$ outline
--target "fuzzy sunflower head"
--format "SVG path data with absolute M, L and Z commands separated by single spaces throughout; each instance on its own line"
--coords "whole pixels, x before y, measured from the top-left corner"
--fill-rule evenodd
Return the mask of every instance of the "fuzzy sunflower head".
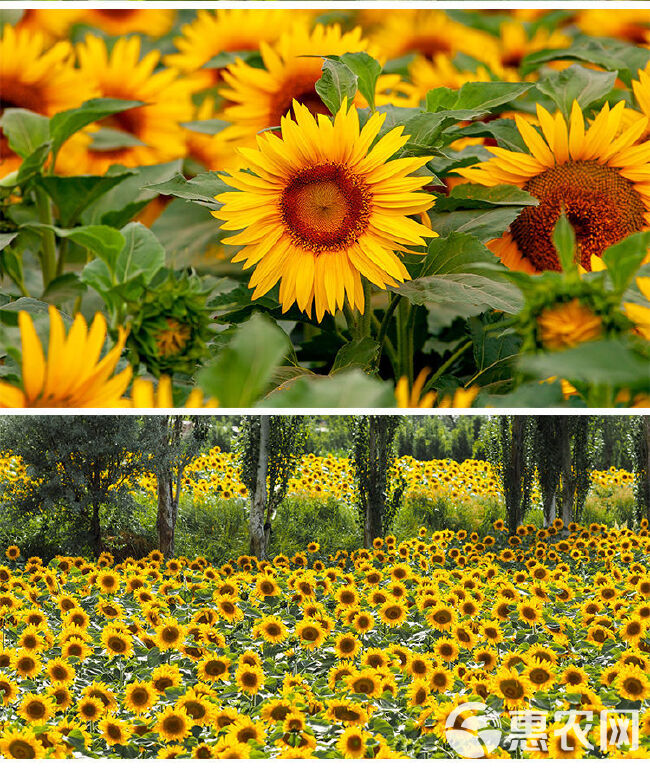
M 238 191 L 226 192 L 218 198 L 224 205 L 212 214 L 223 221 L 223 230 L 244 230 L 223 242 L 243 247 L 232 261 L 243 262 L 245 268 L 256 265 L 249 286 L 254 287 L 253 300 L 265 294 L 280 280 L 279 298 L 284 312 L 295 302 L 300 310 L 311 313 L 314 304 L 318 320 L 342 307 L 346 299 L 351 306 L 364 311 L 363 278 L 383 289 L 410 278 L 396 251 L 425 245 L 425 239 L 436 233 L 408 216 L 428 210 L 434 198 L 420 191 L 429 178 L 408 176 L 426 162 L 426 158 L 389 159 L 408 141 L 400 128 L 392 129 L 372 147 L 384 118 L 375 112 L 361 129 L 358 112 L 344 103 L 332 122 L 325 114 L 315 118 L 306 107 L 295 102 L 295 120 L 284 116 L 281 121 L 281 138 L 269 132 L 258 137 L 258 150 L 241 150 L 252 173 L 235 172 L 224 180 Z
M 585 131 L 585 116 L 575 101 L 568 121 L 559 112 L 554 116 L 538 104 L 537 115 L 542 134 L 521 116 L 515 115 L 516 126 L 531 154 L 495 147 L 489 149 L 496 157 L 472 168 L 459 170 L 459 174 L 470 181 L 489 186 L 505 183 L 517 185 L 539 200 L 539 204 L 525 207 L 502 238 L 489 244 L 507 267 L 532 273 L 561 269 L 551 235 L 563 209 L 576 233 L 578 251 L 577 259 L 585 270 L 591 271 L 592 256 L 599 257 L 606 248 L 633 233 L 646 229 L 650 216 L 650 196 L 644 183 L 650 167 L 650 142 L 637 143 L 646 129 L 648 118 L 641 116 L 626 129 L 622 129 L 624 101 L 611 108 L 606 103 Z

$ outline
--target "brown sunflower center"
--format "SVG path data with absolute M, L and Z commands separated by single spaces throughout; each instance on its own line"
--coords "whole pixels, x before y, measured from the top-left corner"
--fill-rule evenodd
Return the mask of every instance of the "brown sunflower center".
M 8 750 L 12 758 L 17 759 L 32 759 L 36 757 L 36 751 L 31 743 L 25 740 L 18 738 L 10 739 Z
M 326 163 L 301 170 L 293 177 L 283 192 L 281 203 L 281 209 L 284 221 L 295 243 L 303 249 L 316 252 L 328 250 L 338 250 L 351 246 L 366 229 L 370 212 L 370 194 L 365 185 L 342 166 L 334 163 Z
M 575 231 L 578 245 L 578 256 L 583 267 L 590 271 L 591 254 L 600 256 L 606 248 L 645 226 L 643 202 L 631 183 L 616 170 L 592 161 L 566 162 L 535 176 L 524 185 L 524 189 L 539 200 L 539 205 L 525 208 L 511 225 L 511 233 L 522 253 L 536 269 L 559 271 L 560 266 L 552 240 L 553 229 L 563 209 Z
M 506 679 L 501 682 L 500 689 L 504 696 L 510 699 L 518 699 L 522 697 L 524 693 L 524 689 L 520 682 L 514 679 Z
M 168 734 L 173 735 L 179 734 L 184 731 L 185 721 L 177 715 L 170 715 L 164 719 L 163 724 L 164 731 Z
M 638 680 L 634 678 L 629 678 L 624 681 L 623 687 L 626 693 L 637 696 L 643 691 L 643 684 Z

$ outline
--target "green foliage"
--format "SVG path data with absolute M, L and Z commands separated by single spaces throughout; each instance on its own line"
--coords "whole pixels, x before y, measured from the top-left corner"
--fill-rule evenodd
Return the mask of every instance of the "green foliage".
M 341 502 L 333 498 L 325 499 L 314 498 L 302 495 L 296 495 L 285 499 L 278 509 L 273 524 L 273 529 L 270 540 L 270 556 L 306 550 L 307 545 L 313 541 L 319 543 L 321 548 L 317 557 L 325 559 L 325 555 L 334 555 L 339 549 L 352 550 L 360 546 L 361 540 L 354 512 Z

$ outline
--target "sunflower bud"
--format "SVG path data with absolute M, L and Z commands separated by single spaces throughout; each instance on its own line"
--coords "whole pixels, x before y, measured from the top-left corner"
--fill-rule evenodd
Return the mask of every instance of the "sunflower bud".
M 182 373 L 191 375 L 206 352 L 206 342 L 209 336 L 210 313 L 206 306 L 207 291 L 198 275 L 168 271 L 155 284 L 150 286 L 137 304 L 133 303 L 128 307 L 131 330 L 127 340 L 130 358 L 134 364 L 143 363 L 149 372 L 157 377 L 166 374 Z

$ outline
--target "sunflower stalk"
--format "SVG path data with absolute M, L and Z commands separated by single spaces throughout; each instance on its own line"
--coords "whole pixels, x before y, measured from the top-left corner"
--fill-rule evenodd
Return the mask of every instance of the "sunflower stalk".
M 43 286 L 45 291 L 56 274 L 57 266 L 57 253 L 54 233 L 48 229 L 43 234 L 43 253 L 39 256 L 41 264 L 43 279 Z M 44 191 L 36 187 L 35 194 L 36 206 L 41 223 L 49 226 L 53 226 L 53 217 L 51 204 L 50 200 Z
M 453 364 L 457 360 L 471 347 L 473 343 L 471 339 L 469 339 L 450 356 L 437 370 L 429 379 L 423 388 L 423 394 L 431 390 L 434 384 Z

